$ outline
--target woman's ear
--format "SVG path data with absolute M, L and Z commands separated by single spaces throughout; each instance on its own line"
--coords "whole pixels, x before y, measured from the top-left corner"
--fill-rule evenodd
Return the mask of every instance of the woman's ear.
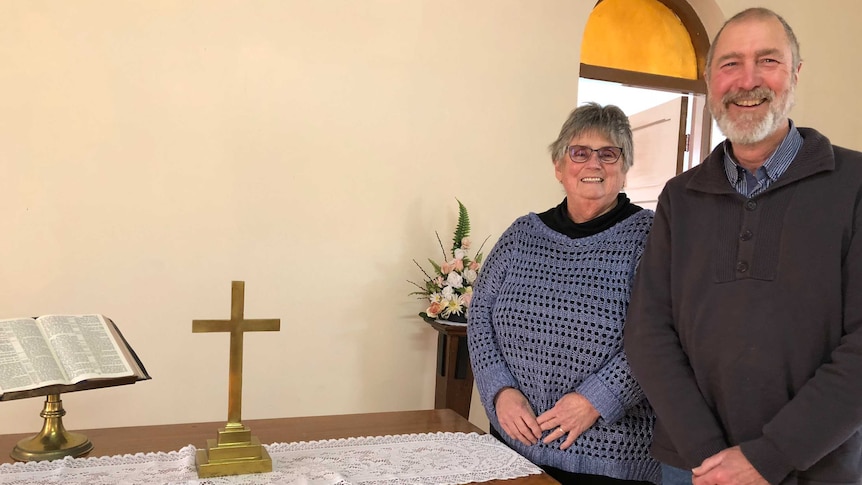
M 561 165 L 556 161 L 552 161 L 554 165 L 555 173 L 555 177 L 557 178 L 558 182 L 562 184 L 562 180 L 563 176 Z

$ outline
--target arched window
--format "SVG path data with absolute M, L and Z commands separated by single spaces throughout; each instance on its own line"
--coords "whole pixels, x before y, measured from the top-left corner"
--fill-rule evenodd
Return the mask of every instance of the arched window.
M 684 0 L 599 0 L 588 19 L 581 47 L 581 77 L 616 82 L 645 87 L 676 90 L 693 93 L 706 94 L 706 88 L 703 73 L 709 41 L 705 28 L 691 6 Z
M 665 181 L 674 175 L 700 162 L 712 147 L 712 124 L 706 108 L 704 70 L 709 41 L 705 28 L 694 10 L 686 0 L 599 0 L 587 21 L 581 46 L 579 100 L 618 104 L 630 116 L 635 137 L 635 165 L 628 175 L 626 191 L 635 203 L 652 208 Z M 632 100 L 631 107 L 623 105 L 626 99 Z

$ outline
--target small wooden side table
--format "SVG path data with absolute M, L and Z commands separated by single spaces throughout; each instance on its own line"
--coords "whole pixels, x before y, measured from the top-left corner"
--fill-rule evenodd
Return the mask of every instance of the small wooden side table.
M 474 377 L 470 363 L 467 342 L 467 327 L 463 325 L 450 325 L 441 323 L 432 318 L 422 317 L 425 321 L 438 331 L 438 342 L 435 399 L 435 409 L 451 409 L 468 420 L 471 402 Z

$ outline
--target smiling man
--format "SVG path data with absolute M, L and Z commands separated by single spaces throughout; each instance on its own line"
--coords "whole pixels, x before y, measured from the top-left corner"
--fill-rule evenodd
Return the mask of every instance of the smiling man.
M 625 347 L 631 368 L 657 414 L 652 454 L 662 463 L 663 481 L 667 484 L 859 484 L 862 478 L 862 267 L 862 153 L 832 145 L 824 135 L 813 129 L 798 127 L 789 119 L 801 66 L 798 43 L 790 26 L 771 10 L 756 8 L 741 12 L 725 23 L 713 42 L 707 61 L 708 105 L 727 139 L 700 165 L 669 181 L 660 197 L 651 234 L 636 277 L 625 330 Z

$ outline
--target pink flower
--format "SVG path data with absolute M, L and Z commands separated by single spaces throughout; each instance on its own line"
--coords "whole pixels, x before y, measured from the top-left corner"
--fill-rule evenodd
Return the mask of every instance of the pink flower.
M 457 259 L 453 261 L 454 267 L 455 270 L 461 272 L 459 271 L 463 271 L 464 267 L 464 264 L 462 259 Z
M 470 263 L 469 268 L 470 269 L 474 271 L 478 271 L 480 264 L 474 261 Z
M 432 302 L 426 311 L 429 317 L 436 318 L 444 308 L 443 304 L 439 302 Z
M 473 293 L 469 292 L 462 295 L 461 296 L 461 300 L 463 304 L 465 307 L 469 307 L 470 304 L 472 299 Z
M 445 275 L 450 273 L 454 268 L 454 264 L 449 262 L 443 262 L 441 266 L 441 273 Z
M 469 237 L 463 237 L 461 243 L 461 248 L 465 249 L 470 249 L 471 243 L 471 241 Z

